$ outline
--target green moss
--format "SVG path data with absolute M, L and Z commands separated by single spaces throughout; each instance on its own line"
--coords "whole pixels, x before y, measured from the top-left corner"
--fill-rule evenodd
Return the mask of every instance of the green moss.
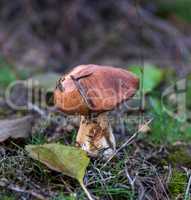
M 6 192 L 5 194 L 3 191 L 2 195 L 0 192 L 0 199 L 3 200 L 15 200 L 16 199 L 13 195 Z
M 187 178 L 185 174 L 179 171 L 175 170 L 174 170 L 172 174 L 172 177 L 168 186 L 170 194 L 173 198 L 175 198 L 180 195 L 183 196 L 183 194 L 184 194 L 187 181 Z
M 170 149 L 170 153 L 167 159 L 172 165 L 177 166 L 182 166 L 187 167 L 191 166 L 191 156 L 189 152 L 188 147 L 184 146 L 180 146 L 182 147 L 174 147 Z
M 168 161 L 164 159 L 163 158 L 160 162 L 161 165 L 164 166 L 168 166 Z

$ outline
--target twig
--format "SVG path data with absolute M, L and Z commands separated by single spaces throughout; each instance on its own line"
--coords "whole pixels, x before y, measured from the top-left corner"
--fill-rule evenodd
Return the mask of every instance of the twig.
M 80 94 L 84 100 L 90 110 L 93 110 L 91 109 L 95 106 L 93 106 L 93 102 L 88 98 L 84 91 L 84 89 L 78 80 L 79 80 L 79 78 L 75 78 L 75 77 L 71 75 L 72 76 L 70 76 L 78 90 Z
M 87 196 L 89 200 L 94 200 L 89 192 L 83 182 L 82 180 L 80 183 L 80 184 L 82 188 Z
M 133 191 L 134 191 L 134 185 L 136 180 L 136 176 L 133 178 L 132 179 L 128 171 L 127 167 L 126 165 L 125 171 L 126 175 L 131 186 Z
M 187 186 L 184 200 L 188 200 L 190 196 L 189 192 L 191 187 L 191 175 L 190 173 L 189 180 Z
M 133 177 L 132 179 L 128 171 L 127 166 L 125 168 L 125 172 L 130 185 L 131 185 L 132 193 L 135 194 L 135 183 L 137 176 L 135 175 L 134 179 Z
M 33 104 L 30 102 L 28 102 L 28 109 L 36 112 L 41 116 L 45 118 L 47 118 L 46 112 L 38 107 L 37 105 Z
M 101 168 L 101 169 L 105 167 L 113 158 L 114 157 L 124 148 L 128 145 L 130 145 L 133 141 L 143 129 L 144 126 L 142 126 L 139 130 L 134 133 L 127 141 L 122 144 L 120 148 L 117 149 L 114 153 L 105 163 Z M 152 121 L 154 119 L 150 119 L 149 121 L 145 123 L 145 125 L 149 125 Z
M 75 78 L 78 82 L 81 78 L 82 79 L 86 78 L 92 75 L 93 73 L 94 72 L 90 72 L 90 73 L 76 77 Z

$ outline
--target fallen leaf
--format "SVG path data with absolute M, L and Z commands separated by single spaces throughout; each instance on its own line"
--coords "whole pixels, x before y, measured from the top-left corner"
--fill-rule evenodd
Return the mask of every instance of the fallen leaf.
M 57 143 L 51 143 L 53 144 L 33 145 L 28 145 L 26 146 L 26 150 L 29 154 L 29 156 L 41 162 L 51 169 L 64 174 L 73 178 L 77 179 L 84 190 L 88 197 L 88 198 L 92 200 L 91 196 L 85 187 L 83 183 L 83 179 L 85 174 L 85 172 L 90 160 L 86 153 L 86 152 L 81 149 L 75 147 L 67 146 Z
M 26 149 L 30 156 L 35 159 L 38 160 L 46 165 L 50 168 L 56 171 L 61 172 L 64 174 L 74 178 L 78 180 L 78 181 L 82 181 L 85 173 L 85 171 L 89 163 L 89 159 L 87 155 L 84 151 L 80 149 L 75 147 L 67 146 L 57 143 L 51 143 L 53 144 L 33 145 L 28 145 L 27 144 Z
M 28 137 L 31 131 L 32 127 L 32 123 L 33 119 L 31 115 L 20 118 L 14 119 L 0 120 L 0 142 L 2 142 L 8 139 L 9 138 L 24 138 Z

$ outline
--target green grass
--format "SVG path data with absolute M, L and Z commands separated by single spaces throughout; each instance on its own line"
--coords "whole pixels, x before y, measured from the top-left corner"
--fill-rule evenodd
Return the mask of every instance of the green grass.
M 163 14 L 173 14 L 180 18 L 181 19 L 188 22 L 191 22 L 191 1 L 189 0 L 176 0 L 170 1 L 162 0 L 158 0 L 159 10 L 160 13 Z
M 37 145 L 46 143 L 47 139 L 44 133 L 40 132 L 36 132 L 38 133 L 32 134 L 32 135 L 28 140 L 28 144 Z
M 12 70 L 11 67 L 7 66 L 1 66 L 1 63 L 0 65 L 0 84 L 3 86 L 8 86 L 9 84 L 17 79 L 15 74 Z

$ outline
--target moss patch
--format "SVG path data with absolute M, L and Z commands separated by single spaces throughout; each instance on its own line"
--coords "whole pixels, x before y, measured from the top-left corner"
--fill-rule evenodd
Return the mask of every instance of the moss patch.
M 15 198 L 12 194 L 6 193 L 0 193 L 0 199 L 3 200 L 16 200 L 16 196 Z M 0 189 L 1 189 L 1 188 L 0 187 Z
M 175 198 L 180 195 L 181 196 L 183 197 L 185 190 L 187 182 L 187 178 L 185 174 L 177 170 L 174 170 L 172 174 L 172 177 L 169 184 L 169 189 L 170 195 L 174 198 Z
M 180 146 L 178 147 L 172 147 L 170 150 L 170 154 L 168 156 L 167 160 L 174 166 L 179 166 L 190 167 L 191 165 L 191 155 L 189 151 L 187 146 Z

